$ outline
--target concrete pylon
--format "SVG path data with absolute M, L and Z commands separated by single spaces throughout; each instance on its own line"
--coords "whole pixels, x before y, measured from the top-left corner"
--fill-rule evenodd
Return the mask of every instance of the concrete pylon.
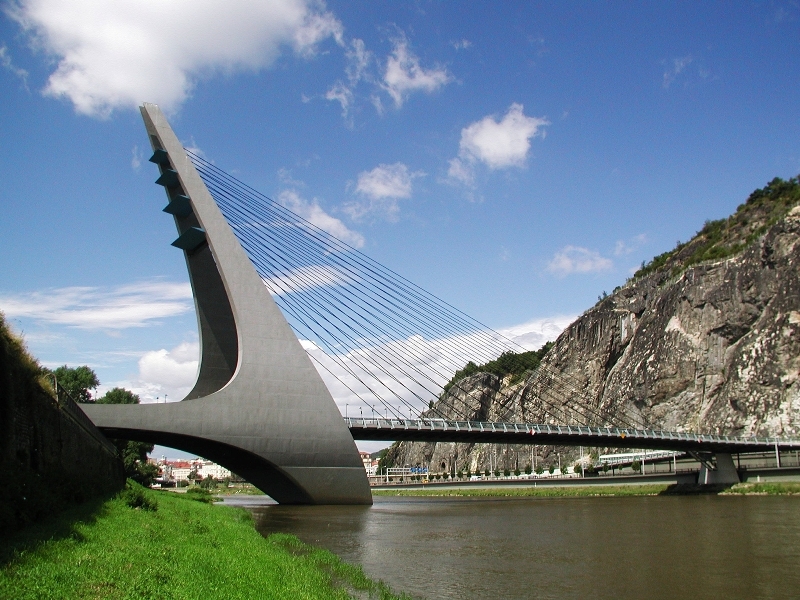
M 180 236 L 172 243 L 184 251 L 197 312 L 201 354 L 196 385 L 183 401 L 165 404 L 127 405 L 81 405 L 89 417 L 109 437 L 143 441 L 181 449 L 215 461 L 240 475 L 280 503 L 303 504 L 372 504 L 372 499 L 365 471 L 352 437 L 330 393 L 280 311 L 157 105 L 145 104 L 140 108 L 154 152 L 152 160 L 162 171 L 157 182 L 165 187 L 170 204 L 163 210 L 173 215 Z
M 740 482 L 739 476 L 731 454 L 729 453 L 714 453 L 715 468 L 710 468 L 707 461 L 701 462 L 700 470 L 698 476 L 698 484 L 703 484 L 732 485 Z

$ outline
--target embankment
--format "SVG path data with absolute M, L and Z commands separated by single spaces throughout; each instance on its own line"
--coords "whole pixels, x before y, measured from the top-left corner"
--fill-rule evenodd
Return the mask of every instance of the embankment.
M 5 484 L 0 498 L 0 537 L 74 504 L 102 494 L 119 490 L 124 484 L 123 468 L 113 449 L 75 404 L 58 401 L 39 364 L 29 355 L 20 339 L 13 335 L 0 314 L 0 479 Z
M 0 557 L 0 598 L 131 598 L 278 599 L 285 600 L 365 597 L 386 599 L 405 598 L 393 594 L 386 586 L 368 579 L 360 568 L 343 562 L 330 552 L 305 545 L 292 535 L 276 534 L 264 538 L 255 530 L 249 513 L 241 509 L 207 504 L 191 500 L 192 495 L 152 491 L 130 483 L 125 493 L 103 501 L 88 502 L 44 523 L 35 525 L 18 534 Z

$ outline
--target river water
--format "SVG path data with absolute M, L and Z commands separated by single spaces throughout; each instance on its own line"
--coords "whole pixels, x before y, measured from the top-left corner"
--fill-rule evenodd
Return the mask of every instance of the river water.
M 298 507 L 267 505 L 252 507 L 258 529 L 265 535 L 274 532 L 293 533 L 305 542 L 329 549 L 351 564 L 361 565 L 369 577 L 383 580 L 396 590 L 427 599 L 453 599 L 680 598 L 800 598 L 800 497 L 674 497 L 482 499 L 460 498 L 402 498 L 376 497 L 373 507 Z

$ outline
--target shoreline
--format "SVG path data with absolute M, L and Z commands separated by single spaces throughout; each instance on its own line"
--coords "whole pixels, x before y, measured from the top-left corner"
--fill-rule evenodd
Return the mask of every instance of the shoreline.
M 388 497 L 489 497 L 523 498 L 614 497 L 702 495 L 707 494 L 730 496 L 800 496 L 800 482 L 776 482 L 754 483 L 738 483 L 732 486 L 707 486 L 672 484 L 639 484 L 596 486 L 556 486 L 501 488 L 488 488 L 417 489 L 373 490 L 373 496 Z

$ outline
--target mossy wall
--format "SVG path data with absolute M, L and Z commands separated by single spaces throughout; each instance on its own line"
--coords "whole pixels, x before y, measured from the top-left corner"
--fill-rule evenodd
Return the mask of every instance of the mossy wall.
M 20 340 L 12 334 L 0 313 L 0 481 L 4 482 L 0 496 L 0 537 L 73 504 L 122 488 L 125 483 L 122 464 L 112 451 L 107 448 L 99 431 L 76 418 L 58 403 L 38 362 L 29 355 Z

